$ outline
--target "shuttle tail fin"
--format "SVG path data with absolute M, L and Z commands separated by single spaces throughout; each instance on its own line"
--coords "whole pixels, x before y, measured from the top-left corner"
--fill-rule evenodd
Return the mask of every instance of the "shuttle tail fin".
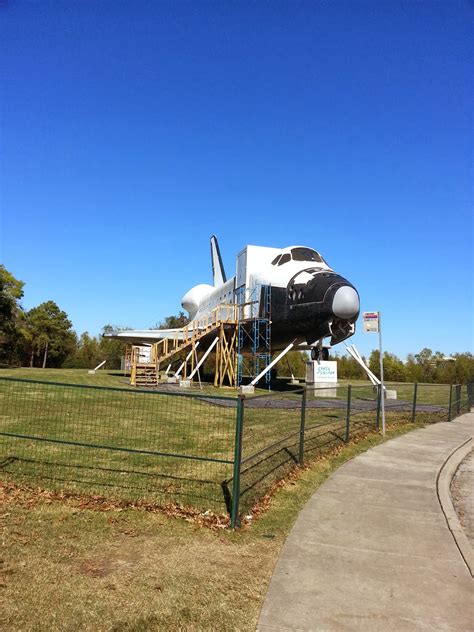
M 216 288 L 226 282 L 226 277 L 223 265 L 218 243 L 217 238 L 213 235 L 210 240 L 211 248 L 211 254 L 213 277 L 213 283 Z

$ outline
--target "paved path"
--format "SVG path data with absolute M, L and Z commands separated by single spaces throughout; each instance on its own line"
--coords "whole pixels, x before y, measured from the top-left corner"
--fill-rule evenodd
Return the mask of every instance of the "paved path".
M 257 627 L 260 632 L 281 630 L 344 631 L 460 631 L 474 630 L 474 582 L 458 549 L 440 506 L 437 493 L 437 476 L 445 461 L 456 448 L 470 439 L 473 433 L 474 413 L 469 413 L 450 423 L 443 422 L 407 434 L 370 450 L 342 466 L 316 492 L 302 511 L 284 546 L 275 570 Z

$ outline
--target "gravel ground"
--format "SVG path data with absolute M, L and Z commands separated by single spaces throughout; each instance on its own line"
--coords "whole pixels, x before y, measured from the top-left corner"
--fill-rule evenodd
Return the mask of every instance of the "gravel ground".
M 455 475 L 451 484 L 451 495 L 454 506 L 461 524 L 472 546 L 474 547 L 474 451 L 471 451 L 460 465 Z

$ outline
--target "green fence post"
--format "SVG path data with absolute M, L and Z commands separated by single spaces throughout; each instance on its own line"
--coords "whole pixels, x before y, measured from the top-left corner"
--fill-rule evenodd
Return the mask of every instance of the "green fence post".
M 232 493 L 231 516 L 231 528 L 235 528 L 239 526 L 239 511 L 240 489 L 241 460 L 242 458 L 242 441 L 244 417 L 244 396 L 239 395 L 237 402 L 235 439 L 234 450 L 233 480 Z
M 377 384 L 377 402 L 376 423 L 376 428 L 379 429 L 380 427 L 380 423 L 381 403 L 381 399 L 382 387 L 380 383 L 378 386 Z
M 466 385 L 467 391 L 467 407 L 468 405 L 467 411 L 469 412 L 472 407 L 474 407 L 474 383 L 470 382 Z
M 350 423 L 351 401 L 351 389 L 352 389 L 351 385 L 348 386 L 347 399 L 346 418 L 345 439 L 345 443 L 349 442 L 350 434 Z
M 452 405 L 452 395 L 453 385 L 451 384 L 450 383 L 449 400 L 448 417 L 448 421 L 451 421 L 452 415 L 451 411 Z
M 457 385 L 456 386 L 456 407 L 457 415 L 460 415 L 461 411 L 461 402 L 462 388 L 460 384 L 459 384 Z
M 303 467 L 304 463 L 304 452 L 305 430 L 305 421 L 307 398 L 307 393 L 305 387 L 302 394 L 301 408 L 300 425 L 299 450 L 299 466 Z
M 414 386 L 413 402 L 412 411 L 412 423 L 416 422 L 415 421 L 416 413 L 417 397 L 418 383 L 415 383 Z

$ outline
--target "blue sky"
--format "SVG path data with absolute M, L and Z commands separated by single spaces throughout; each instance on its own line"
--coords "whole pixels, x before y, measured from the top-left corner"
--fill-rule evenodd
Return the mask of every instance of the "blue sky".
M 385 348 L 402 356 L 426 346 L 448 353 L 473 349 L 472 168 L 472 5 L 466 2 L 144 2 L 0 2 L 1 261 L 25 284 L 25 309 L 52 298 L 67 312 L 78 332 L 98 333 L 105 323 L 146 328 L 178 310 L 181 297 L 193 284 L 210 281 L 209 236 L 217 233 L 228 273 L 234 269 L 236 253 L 247 243 L 277 247 L 302 243 L 318 249 L 333 267 L 358 287 L 363 310 L 383 311 Z M 364 354 L 377 345 L 375 334 L 363 334 L 361 324 L 353 340 Z

